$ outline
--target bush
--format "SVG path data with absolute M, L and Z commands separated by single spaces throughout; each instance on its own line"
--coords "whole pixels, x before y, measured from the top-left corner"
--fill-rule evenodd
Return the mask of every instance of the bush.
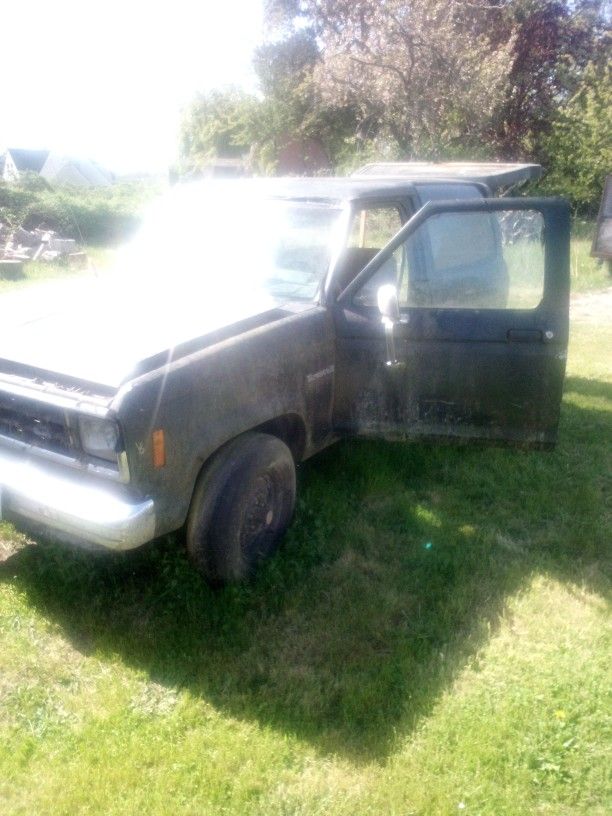
M 107 245 L 116 244 L 128 239 L 139 223 L 143 207 L 159 190 L 159 185 L 145 182 L 120 183 L 106 188 L 80 188 L 68 187 L 51 189 L 44 185 L 36 185 L 27 180 L 18 184 L 0 183 L 0 221 L 12 227 L 23 226 L 30 229 L 43 224 L 67 237 L 75 238 L 81 243 L 89 245 Z

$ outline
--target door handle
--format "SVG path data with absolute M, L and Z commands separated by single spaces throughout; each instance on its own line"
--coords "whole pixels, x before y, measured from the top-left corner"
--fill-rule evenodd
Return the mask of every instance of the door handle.
M 507 338 L 509 342 L 529 343 L 538 342 L 542 342 L 543 338 L 543 332 L 539 330 L 510 329 L 507 333 Z

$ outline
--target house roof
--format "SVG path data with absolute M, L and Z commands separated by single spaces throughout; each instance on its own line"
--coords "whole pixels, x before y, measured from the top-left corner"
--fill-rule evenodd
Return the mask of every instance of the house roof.
M 52 150 L 41 174 L 50 184 L 62 184 L 80 186 L 108 186 L 113 180 L 112 175 L 103 169 L 93 161 L 80 159 L 68 156 L 64 156 Z
M 38 173 L 41 171 L 49 155 L 49 150 L 33 150 L 9 148 L 7 151 L 10 155 L 18 171 L 32 171 Z

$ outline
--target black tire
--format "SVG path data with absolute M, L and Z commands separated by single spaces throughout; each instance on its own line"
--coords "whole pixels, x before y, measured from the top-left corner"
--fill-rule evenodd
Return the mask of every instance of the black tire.
M 271 435 L 253 432 L 238 437 L 223 448 L 204 469 L 197 481 L 187 523 L 187 549 L 192 562 L 209 583 L 217 586 L 241 581 L 251 576 L 260 562 L 274 551 L 291 521 L 295 504 L 296 484 L 295 465 L 290 449 L 279 439 Z

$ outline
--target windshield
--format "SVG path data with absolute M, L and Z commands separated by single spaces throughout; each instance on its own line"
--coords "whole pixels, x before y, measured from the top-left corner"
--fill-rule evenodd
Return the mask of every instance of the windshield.
M 152 208 L 137 236 L 122 252 L 120 260 L 121 273 L 151 284 L 213 295 L 230 293 L 235 297 L 254 294 L 265 295 L 277 301 L 314 299 L 325 277 L 333 250 L 340 234 L 341 209 L 326 204 L 266 198 L 240 186 L 211 184 L 208 190 L 183 188 L 174 190 Z

